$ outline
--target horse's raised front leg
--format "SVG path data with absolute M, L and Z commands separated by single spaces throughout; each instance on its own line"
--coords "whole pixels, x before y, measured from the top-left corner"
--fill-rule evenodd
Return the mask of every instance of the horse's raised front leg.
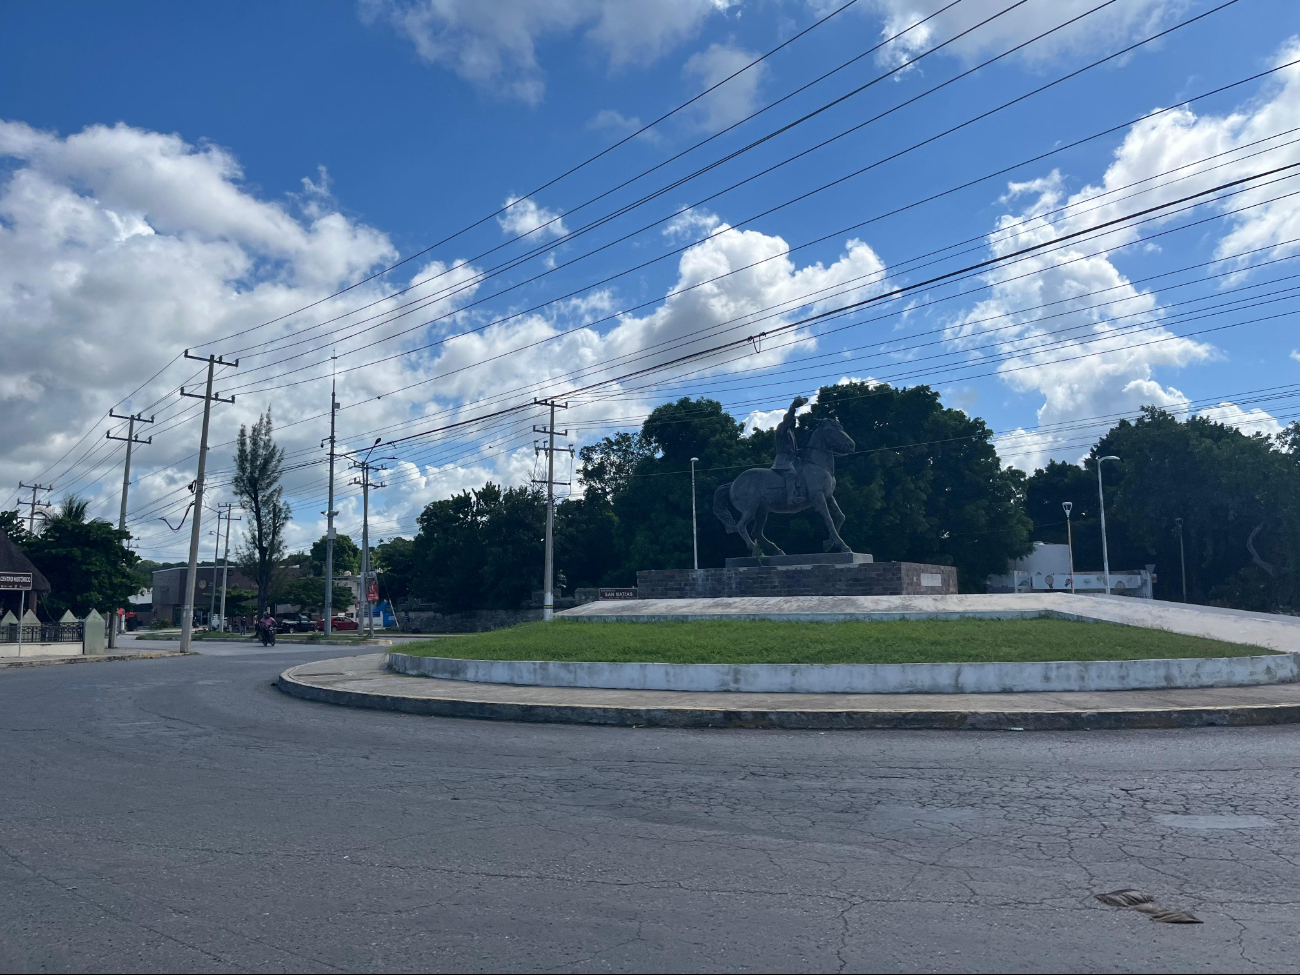
M 769 512 L 766 507 L 761 507 L 756 514 L 754 520 L 754 535 L 756 540 L 760 541 L 772 551 L 775 555 L 785 555 L 786 553 L 778 546 L 765 536 L 765 526 Z
M 835 550 L 841 552 L 850 552 L 851 550 L 839 534 L 835 523 L 830 512 L 826 495 L 818 494 L 811 499 L 814 506 L 822 516 L 828 530 L 829 538 L 823 547 L 825 551 Z

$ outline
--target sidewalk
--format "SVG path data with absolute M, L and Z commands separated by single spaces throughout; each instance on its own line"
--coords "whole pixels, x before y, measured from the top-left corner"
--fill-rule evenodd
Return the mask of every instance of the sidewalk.
M 755 694 L 536 687 L 445 680 L 396 674 L 384 668 L 385 654 L 377 653 L 312 662 L 287 669 L 276 682 L 280 691 L 303 699 L 341 705 L 438 716 L 537 722 L 702 728 L 869 729 L 1065 730 L 1261 725 L 1300 723 L 1300 683 L 1188 690 L 1001 694 Z
M 49 655 L 0 658 L 0 670 L 46 665 L 103 662 L 181 656 L 179 649 L 160 649 L 142 651 L 110 652 L 88 655 L 80 653 L 61 655 Z

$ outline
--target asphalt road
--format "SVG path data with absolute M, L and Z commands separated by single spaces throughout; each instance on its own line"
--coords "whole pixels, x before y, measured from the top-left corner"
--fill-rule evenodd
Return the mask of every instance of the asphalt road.
M 497 724 L 349 710 L 285 697 L 270 682 L 284 666 L 341 652 L 316 648 L 0 670 L 0 971 L 838 971 L 1293 971 L 1300 952 L 1299 728 L 1072 733 L 683 731 Z M 1092 894 L 1120 887 L 1148 890 L 1162 906 L 1193 911 L 1204 925 L 1169 925 L 1097 903 Z

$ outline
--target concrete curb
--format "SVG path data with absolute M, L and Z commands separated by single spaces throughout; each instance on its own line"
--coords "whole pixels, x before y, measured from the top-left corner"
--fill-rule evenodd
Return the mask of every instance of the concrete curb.
M 142 652 L 115 654 L 100 654 L 60 657 L 41 658 L 37 657 L 27 658 L 0 659 L 0 669 L 12 669 L 45 665 L 124 661 L 140 659 L 147 659 L 191 655 L 197 655 L 193 652 L 185 653 L 178 651 L 149 651 Z
M 274 685 L 286 695 L 321 703 L 421 715 L 521 722 L 679 728 L 766 728 L 796 730 L 857 730 L 880 729 L 911 730 L 1100 730 L 1186 728 L 1212 726 L 1255 726 L 1300 723 L 1300 703 L 1164 708 L 1127 708 L 1076 710 L 870 709 L 772 709 L 754 710 L 701 707 L 638 707 L 491 701 L 475 699 L 475 686 L 467 683 L 462 695 L 437 697 L 368 692 L 329 686 L 301 678 L 291 667 L 280 674 Z
M 416 656 L 391 650 L 385 659 L 388 669 L 404 674 L 470 682 L 529 686 L 715 692 L 876 694 L 962 694 L 1096 691 L 1255 686 L 1300 681 L 1300 654 L 1275 654 L 1256 656 L 1135 659 L 1129 660 L 866 664 L 695 664 L 494 660 Z

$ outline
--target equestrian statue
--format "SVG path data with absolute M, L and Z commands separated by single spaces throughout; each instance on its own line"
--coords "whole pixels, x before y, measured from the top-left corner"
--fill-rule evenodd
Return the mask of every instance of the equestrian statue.
M 754 557 L 763 555 L 765 546 L 772 554 L 785 555 L 783 551 L 763 534 L 768 513 L 792 514 L 811 508 L 816 509 L 826 524 L 828 535 L 822 551 L 851 552 L 838 531 L 846 517 L 833 498 L 835 456 L 852 453 L 856 446 L 836 418 L 822 418 L 813 430 L 807 447 L 800 450 L 795 434 L 795 411 L 808 402 L 804 397 L 796 397 L 776 429 L 776 455 L 771 468 L 750 468 L 733 481 L 719 485 L 714 494 L 713 510 L 729 532 L 739 533 Z M 740 512 L 738 519 L 732 515 L 731 506 Z

